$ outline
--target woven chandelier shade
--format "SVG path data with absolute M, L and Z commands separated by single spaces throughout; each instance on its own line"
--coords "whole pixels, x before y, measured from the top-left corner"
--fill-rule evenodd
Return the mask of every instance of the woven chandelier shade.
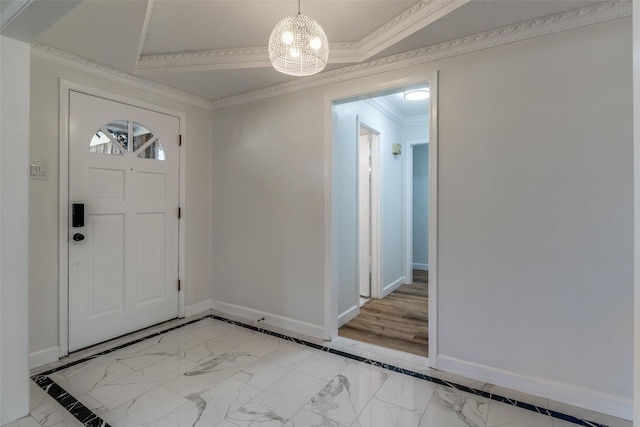
M 283 19 L 276 25 L 271 34 L 269 41 L 269 54 L 272 65 L 277 71 L 294 76 L 308 76 L 319 72 L 326 66 L 328 57 L 328 40 L 323 30 L 317 22 L 308 16 L 299 14 L 295 16 L 290 16 Z

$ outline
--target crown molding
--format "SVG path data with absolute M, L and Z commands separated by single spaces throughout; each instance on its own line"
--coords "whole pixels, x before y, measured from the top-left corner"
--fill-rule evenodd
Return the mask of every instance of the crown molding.
M 140 59 L 146 39 L 148 33 L 148 29 L 155 0 L 148 0 L 145 16 L 138 47 L 137 55 L 136 59 Z
M 470 2 L 472 0 L 431 0 L 427 1 L 421 1 L 405 12 L 370 34 L 364 37 L 358 44 L 359 62 L 364 61 L 383 51 L 389 47 L 413 34 L 458 8 Z
M 578 28 L 599 23 L 632 16 L 632 0 L 614 0 L 563 13 L 521 23 L 474 35 L 367 62 L 345 67 L 261 89 L 212 101 L 213 108 L 218 109 L 291 93 L 353 79 L 427 63 L 469 53 Z
M 132 75 L 105 65 L 47 46 L 36 43 L 32 44 L 32 55 L 63 65 L 94 74 L 113 81 L 203 108 L 219 109 L 336 83 L 427 63 L 455 56 L 582 27 L 608 21 L 631 16 L 632 0 L 613 0 L 607 2 L 478 34 L 471 36 L 395 55 L 334 70 L 241 94 L 210 101 L 204 98 L 140 77 Z M 338 44 L 346 50 L 355 48 L 351 43 Z M 260 48 L 246 48 L 253 54 L 260 55 Z M 212 56 L 221 56 L 218 51 L 213 51 Z M 229 50 L 227 56 L 233 56 L 233 50 Z M 144 55 L 140 62 L 146 61 Z M 161 58 L 168 61 L 172 58 Z
M 87 72 L 112 81 L 149 92 L 178 101 L 204 108 L 211 109 L 212 105 L 210 101 L 184 91 L 129 74 L 111 67 L 41 44 L 35 43 L 31 47 L 31 54 L 36 57 L 40 58 L 81 71 Z
M 371 98 L 364 100 L 369 104 L 398 124 L 403 126 L 406 121 L 408 117 L 383 98 L 378 97 L 376 98 Z
M 428 125 L 429 121 L 429 117 L 426 113 L 425 115 L 419 116 L 408 117 L 404 123 L 404 126 L 407 127 L 411 126 Z
M 408 116 L 404 114 L 385 99 L 380 97 L 366 99 L 365 101 L 382 113 L 398 124 L 403 127 L 416 126 L 424 124 L 428 124 L 429 119 L 427 114 L 416 116 Z
M 0 14 L 0 30 L 4 29 L 4 27 L 8 24 L 17 16 L 24 10 L 26 9 L 33 0 L 6 0 L 4 13 Z
M 411 35 L 445 15 L 462 6 L 472 0 L 423 0 L 363 38 L 357 42 L 350 42 L 330 43 L 329 64 L 346 64 L 363 62 L 401 40 Z M 265 67 L 271 66 L 267 47 L 248 47 L 240 48 L 139 55 L 134 72 L 137 75 L 157 73 L 213 70 Z
M 143 55 L 137 61 L 134 71 L 136 75 L 186 71 L 216 70 L 246 68 L 269 67 L 271 66 L 267 47 L 249 47 L 234 49 L 224 49 L 205 51 L 182 52 L 161 54 Z

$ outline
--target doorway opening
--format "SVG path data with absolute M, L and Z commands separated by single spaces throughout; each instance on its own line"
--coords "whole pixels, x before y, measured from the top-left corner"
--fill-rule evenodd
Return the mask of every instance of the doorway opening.
M 341 337 L 427 357 L 434 349 L 429 336 L 434 325 L 429 323 L 434 314 L 431 290 L 435 288 L 435 257 L 429 258 L 435 247 L 435 240 L 428 235 L 436 217 L 428 213 L 435 208 L 435 172 L 435 139 L 433 98 L 419 101 L 408 101 L 403 94 L 411 89 L 436 90 L 435 77 L 431 81 L 369 94 L 361 94 L 332 101 L 331 129 L 332 137 L 331 198 L 332 260 L 335 327 L 330 338 Z

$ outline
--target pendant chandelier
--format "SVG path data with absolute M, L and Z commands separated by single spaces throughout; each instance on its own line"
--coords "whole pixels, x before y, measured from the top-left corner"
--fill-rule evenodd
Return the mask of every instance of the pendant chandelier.
M 328 40 L 321 26 L 313 19 L 300 13 L 300 0 L 298 0 L 298 16 L 287 16 L 275 25 L 269 40 L 269 57 L 274 68 L 278 71 L 288 75 L 297 76 L 306 76 L 318 73 L 326 66 L 328 57 Z

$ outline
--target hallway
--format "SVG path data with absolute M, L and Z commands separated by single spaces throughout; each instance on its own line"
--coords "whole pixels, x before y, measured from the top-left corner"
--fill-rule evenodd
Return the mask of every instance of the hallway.
M 339 336 L 426 357 L 428 356 L 428 271 L 413 270 L 414 284 L 402 286 L 383 299 L 371 299 L 362 307 L 358 316 L 339 328 Z

